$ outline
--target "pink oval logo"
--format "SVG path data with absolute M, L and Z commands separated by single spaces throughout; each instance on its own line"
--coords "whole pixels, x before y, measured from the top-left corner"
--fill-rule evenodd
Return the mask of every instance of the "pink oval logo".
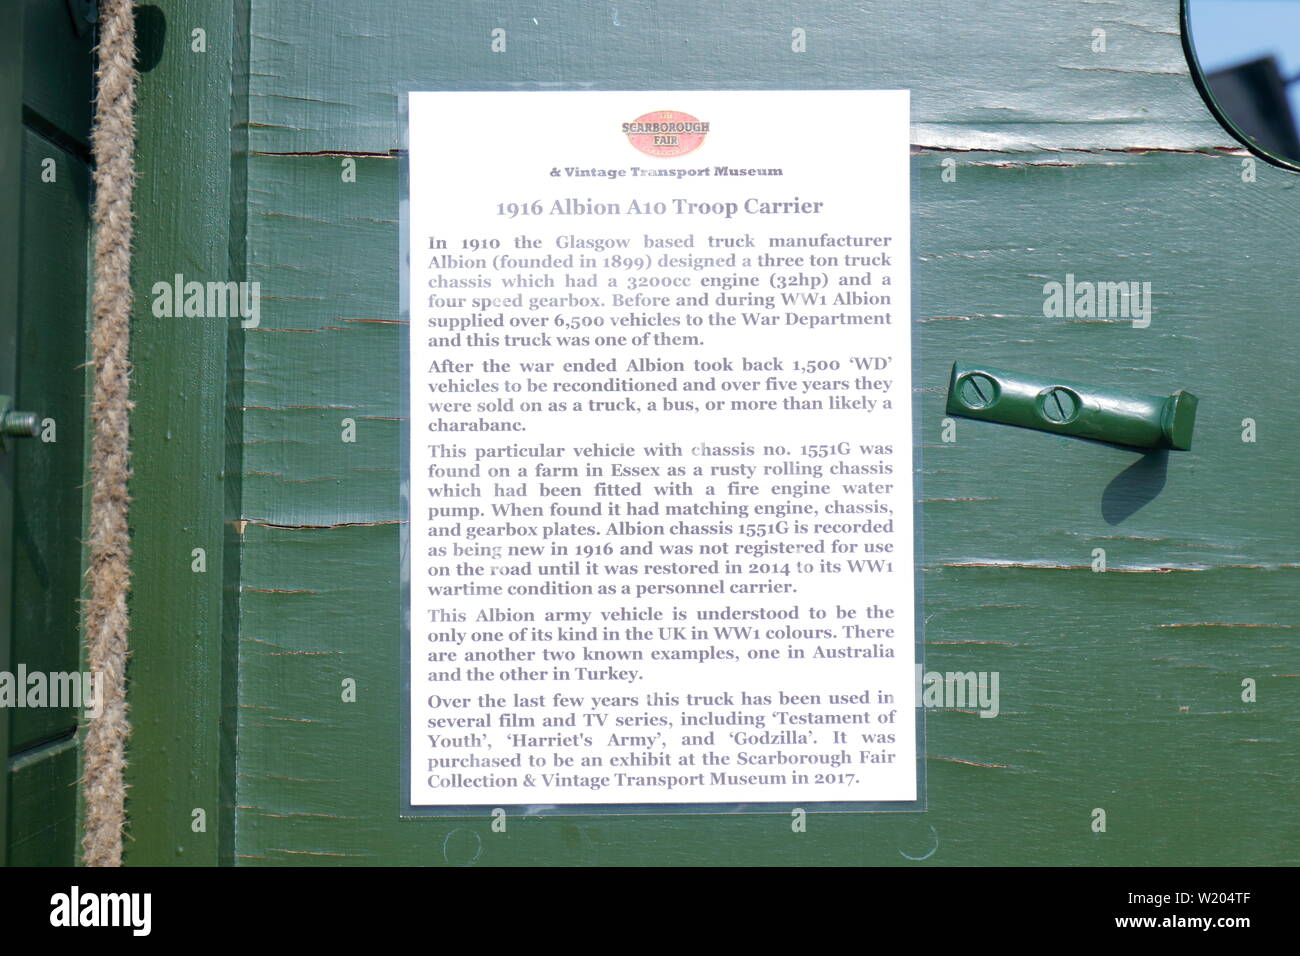
M 702 144 L 709 130 L 709 124 L 683 112 L 671 110 L 664 110 L 646 113 L 632 122 L 623 124 L 623 131 L 633 146 L 647 155 L 658 157 L 675 157 L 691 153 Z

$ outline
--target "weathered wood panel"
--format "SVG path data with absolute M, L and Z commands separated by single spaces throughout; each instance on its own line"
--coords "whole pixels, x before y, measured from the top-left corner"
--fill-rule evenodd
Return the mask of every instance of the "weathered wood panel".
M 1242 182 L 1241 158 L 1195 94 L 1178 41 L 1176 4 L 1146 0 L 1001 4 L 993 10 L 942 0 L 727 5 L 543 2 L 525 11 L 507 3 L 331 3 L 251 5 L 246 103 L 236 72 L 236 127 L 246 104 L 249 155 L 235 154 L 230 191 L 213 187 L 227 143 L 212 133 L 201 169 L 168 169 L 161 145 L 184 135 L 185 114 L 212 108 L 227 79 L 168 49 L 142 114 L 154 192 L 145 191 L 147 274 L 208 269 L 228 241 L 234 270 L 263 285 L 261 325 L 242 334 L 242 413 L 228 431 L 239 450 L 230 456 L 197 438 L 223 388 L 210 364 L 218 339 L 144 319 L 141 431 L 159 452 L 137 487 L 158 503 L 173 491 L 164 480 L 193 462 L 201 484 L 157 514 L 142 572 L 163 591 L 205 603 L 163 551 L 216 505 L 211 461 L 236 461 L 239 547 L 223 569 L 238 658 L 221 661 L 220 625 L 167 644 L 164 634 L 214 620 L 212 605 L 144 606 L 150 636 L 138 651 L 142 806 L 167 810 L 135 857 L 160 862 L 192 842 L 183 808 L 227 772 L 234 778 L 233 856 L 241 863 L 848 863 L 1223 864 L 1296 862 L 1296 654 L 1297 518 L 1292 481 L 1300 459 L 1296 422 L 1270 398 L 1293 378 L 1298 180 L 1260 164 L 1257 182 Z M 397 360 L 405 330 L 397 315 L 399 91 L 558 88 L 909 88 L 913 90 L 916 391 L 923 491 L 926 667 L 1000 673 L 1002 714 L 991 720 L 953 709 L 927 712 L 927 813 L 819 816 L 798 836 L 781 816 L 526 819 L 492 835 L 485 820 L 399 821 L 398 440 L 402 429 Z M 947 366 L 958 358 L 1155 393 L 1184 386 L 1202 399 L 1194 450 L 1163 457 L 964 420 L 942 441 Z M 1080 279 L 1152 282 L 1153 323 L 1045 318 L 1042 285 L 1071 273 Z M 238 674 L 237 759 L 217 769 L 214 736 L 165 724 L 182 684 Z M 210 5 L 165 3 L 172 25 L 196 24 Z M 220 712 L 206 683 L 196 721 L 215 728 Z M 355 183 L 342 181 L 339 152 L 360 154 Z M 507 53 L 490 53 L 489 30 L 507 29 Z M 1108 810 L 1108 833 L 1090 832 L 1092 808 Z M 808 53 L 789 53 L 792 29 L 807 30 Z M 357 680 L 358 702 L 341 701 L 340 681 Z M 1257 420 L 1258 442 L 1242 442 L 1242 418 Z M 1241 680 L 1258 681 L 1258 702 L 1242 702 Z M 343 418 L 357 422 L 356 443 L 340 441 Z M 1093 549 L 1106 549 L 1108 572 L 1092 572 Z M 190 766 L 184 787 L 168 789 L 167 776 Z M 1106 52 L 1093 52 L 1094 29 L 1106 30 Z M 955 161 L 956 181 L 944 182 L 942 160 Z M 198 210 L 172 208 L 190 195 Z
M 734 0 L 724 5 L 665 0 L 651 4 L 600 0 L 542 0 L 524 7 L 506 0 L 430 4 L 416 0 L 375 3 L 253 4 L 250 99 L 251 147 L 265 152 L 356 151 L 381 153 L 401 146 L 398 93 L 409 89 L 664 89 L 911 88 L 916 143 L 964 149 L 1122 149 L 1131 148 L 1198 149 L 1235 143 L 1210 117 L 1186 74 L 1175 0 L 1060 0 L 974 5 L 962 0 L 793 0 L 776 5 L 764 0 Z M 491 53 L 491 30 L 506 30 L 506 52 Z M 807 53 L 791 53 L 792 30 L 806 32 Z M 1105 53 L 1092 52 L 1097 29 L 1105 30 Z
M 355 185 L 339 181 L 337 157 L 255 157 L 250 167 L 252 270 L 275 295 L 261 329 L 248 332 L 244 582 L 241 628 L 240 860 L 436 863 L 443 840 L 476 848 L 481 862 L 579 863 L 702 862 L 729 833 L 746 861 L 898 862 L 927 852 L 932 825 L 942 846 L 932 862 L 1191 864 L 1295 861 L 1294 826 L 1279 809 L 1295 798 L 1295 649 L 1296 521 L 1287 475 L 1297 466 L 1295 425 L 1260 399 L 1289 378 L 1288 289 L 1233 265 L 1294 255 L 1296 194 L 1287 174 L 1261 169 L 1258 183 L 1242 184 L 1237 157 L 1149 154 L 1107 164 L 1008 164 L 994 155 L 962 156 L 956 183 L 942 182 L 939 152 L 914 157 L 919 426 L 924 458 L 926 667 L 1000 672 L 1003 714 L 992 720 L 953 710 L 928 713 L 929 812 L 922 817 L 874 816 L 817 821 L 822 838 L 802 845 L 779 819 L 530 821 L 507 839 L 488 834 L 485 823 L 396 820 L 400 679 L 397 642 L 394 381 L 390 376 L 401 329 L 390 324 L 396 262 L 376 254 L 375 223 L 395 218 L 395 162 L 362 160 Z M 948 363 L 959 357 L 1151 391 L 1186 386 L 1203 399 L 1194 451 L 1165 457 L 962 420 L 954 444 L 940 441 Z M 1152 325 L 1044 318 L 1042 284 L 1065 274 L 1151 281 L 1156 292 Z M 1269 227 L 1237 236 L 1230 260 L 1207 237 L 1231 214 L 1259 216 Z M 1110 814 L 1110 834 L 1091 834 L 1089 812 L 1100 805 Z M 348 676 L 358 679 L 359 703 L 341 704 L 337 687 Z M 340 442 L 338 419 L 357 418 L 357 444 Z M 1261 440 L 1241 442 L 1241 417 L 1258 418 Z M 1242 677 L 1259 681 L 1259 703 L 1241 702 Z M 1106 548 L 1109 572 L 1091 571 L 1093 547 Z

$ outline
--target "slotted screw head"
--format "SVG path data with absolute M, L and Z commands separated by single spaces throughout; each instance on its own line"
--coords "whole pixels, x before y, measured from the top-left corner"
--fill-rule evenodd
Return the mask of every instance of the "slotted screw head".
M 960 383 L 958 394 L 962 402 L 970 408 L 983 408 L 989 406 L 996 400 L 998 390 L 996 383 L 988 376 L 981 373 L 973 373 L 964 377 Z
M 1080 405 L 1079 399 L 1071 390 L 1061 387 L 1055 387 L 1046 391 L 1043 395 L 1041 403 L 1042 412 L 1045 418 L 1055 423 L 1062 424 L 1070 422 L 1077 416 Z

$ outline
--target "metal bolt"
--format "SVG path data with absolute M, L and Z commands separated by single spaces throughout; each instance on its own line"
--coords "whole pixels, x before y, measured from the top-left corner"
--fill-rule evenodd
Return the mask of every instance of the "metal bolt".
M 1060 387 L 1055 387 L 1048 391 L 1042 402 L 1042 411 L 1047 420 L 1060 424 L 1067 423 L 1073 420 L 1079 411 L 1079 400 L 1070 390 Z
M 983 408 L 992 404 L 997 396 L 997 385 L 989 376 L 979 373 L 973 373 L 965 377 L 960 383 L 959 394 L 962 402 L 970 408 Z
M 5 436 L 22 437 L 36 437 L 39 433 L 40 423 L 36 413 L 26 412 L 6 412 L 3 417 L 3 422 L 0 426 L 0 430 Z

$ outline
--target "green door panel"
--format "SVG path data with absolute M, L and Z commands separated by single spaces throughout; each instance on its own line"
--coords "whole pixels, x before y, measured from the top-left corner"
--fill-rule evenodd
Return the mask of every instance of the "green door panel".
M 14 572 L 14 659 L 32 671 L 73 672 L 80 670 L 79 614 L 82 520 L 83 444 L 86 371 L 87 255 L 89 208 L 89 172 L 80 161 L 29 130 L 25 136 L 24 239 L 22 253 L 20 376 L 16 407 L 40 414 L 45 437 L 11 443 L 16 462 Z M 12 716 L 12 746 L 15 752 L 74 731 L 79 714 L 73 709 L 17 709 Z M 47 160 L 54 160 L 54 182 L 40 180 Z
M 14 5 L 23 7 L 22 33 L 24 45 L 23 96 L 29 122 L 71 144 L 84 156 L 88 156 L 92 109 L 94 31 L 82 11 L 89 5 L 82 0 L 22 0 Z
M 14 408 L 38 414 L 42 436 L 9 440 L 0 460 L 0 672 L 45 674 L 47 687 L 81 671 L 79 617 L 82 577 L 86 341 L 90 174 L 87 166 L 93 33 L 88 24 L 74 25 L 68 4 L 59 0 L 26 0 L 18 5 L 0 40 L 0 276 L 0 393 L 14 398 Z M 0 787 L 0 864 L 69 865 L 75 862 L 77 802 L 79 708 L 50 706 L 0 708 L 0 746 L 6 771 Z
M 0 30 L 0 394 L 12 394 L 16 386 L 19 286 L 19 258 L 23 179 L 22 82 L 21 30 Z M 13 673 L 11 603 L 12 576 L 8 572 L 12 560 L 14 471 L 11 457 L 0 455 L 0 563 L 0 624 L 0 672 Z M 8 861 L 9 854 L 10 814 L 10 787 L 7 772 L 0 788 L 0 866 Z M 8 767 L 11 708 L 0 708 L 0 750 Z
M 75 784 L 79 771 L 77 739 L 66 738 L 48 747 L 37 749 L 12 760 L 8 773 L 12 804 L 12 828 L 9 864 L 16 866 L 71 866 L 77 858 L 78 793 Z

